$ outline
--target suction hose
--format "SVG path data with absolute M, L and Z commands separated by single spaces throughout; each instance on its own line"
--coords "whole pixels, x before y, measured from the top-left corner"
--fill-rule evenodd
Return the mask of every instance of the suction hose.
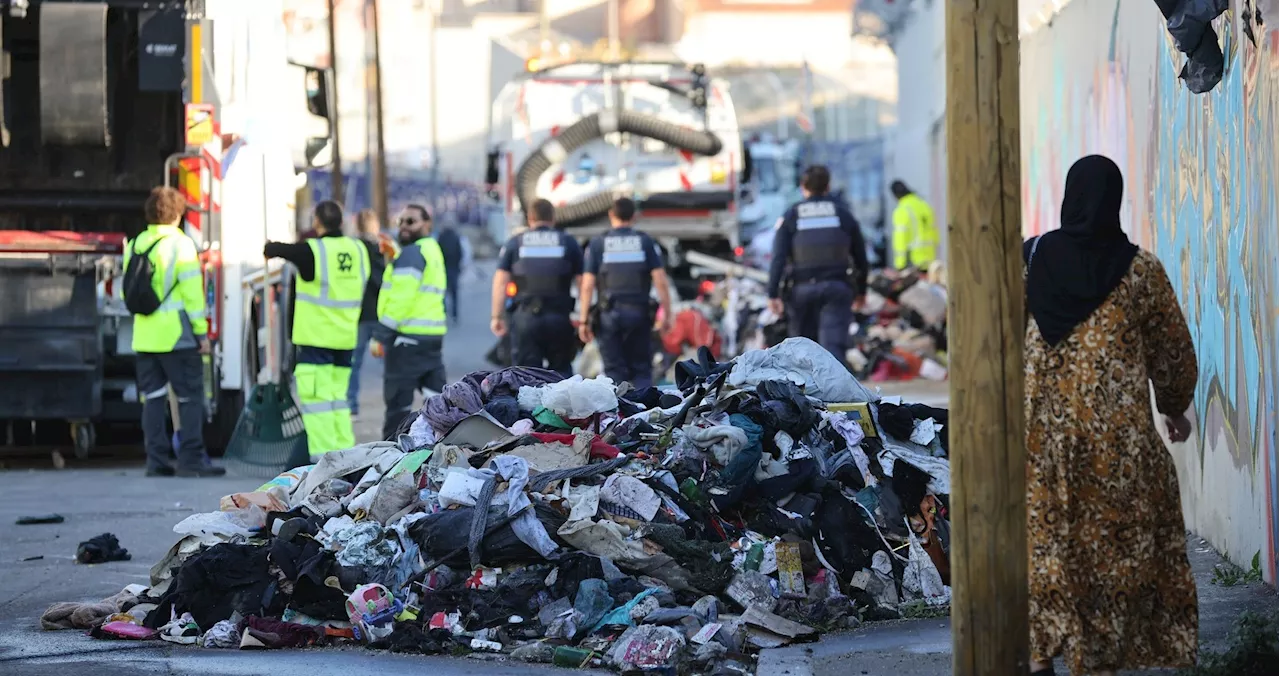
M 705 156 L 717 155 L 724 145 L 713 132 L 693 130 L 646 114 L 623 110 L 609 110 L 589 115 L 563 130 L 558 136 L 544 140 L 522 163 L 516 174 L 516 191 L 522 210 L 526 210 L 536 198 L 536 186 L 539 179 L 552 165 L 561 162 L 573 151 L 609 133 L 623 132 L 658 140 L 670 146 Z M 591 221 L 607 213 L 615 197 L 608 192 L 601 192 L 573 203 L 557 208 L 555 223 L 557 227 L 567 227 Z

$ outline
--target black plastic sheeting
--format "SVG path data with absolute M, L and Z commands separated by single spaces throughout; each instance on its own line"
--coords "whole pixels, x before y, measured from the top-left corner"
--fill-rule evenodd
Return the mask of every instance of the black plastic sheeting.
M 1218 41 L 1218 35 L 1211 25 L 1212 21 L 1227 10 L 1229 6 L 1228 0 L 1154 0 L 1167 21 L 1167 28 L 1179 51 L 1188 56 L 1179 76 L 1193 93 L 1200 94 L 1209 92 L 1221 81 L 1224 71 L 1224 56 Z

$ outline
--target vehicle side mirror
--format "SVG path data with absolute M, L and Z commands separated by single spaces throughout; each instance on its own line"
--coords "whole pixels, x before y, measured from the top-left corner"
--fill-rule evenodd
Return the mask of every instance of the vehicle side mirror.
M 333 158 L 331 143 L 331 138 L 327 137 L 312 137 L 307 139 L 305 151 L 305 156 L 308 166 L 315 168 L 319 168 L 326 167 L 332 164 Z
M 485 185 L 496 185 L 500 179 L 499 164 L 500 152 L 496 150 L 488 153 L 485 176 Z
M 326 119 L 330 119 L 329 95 L 332 70 L 305 66 L 305 84 L 308 110 L 312 114 Z

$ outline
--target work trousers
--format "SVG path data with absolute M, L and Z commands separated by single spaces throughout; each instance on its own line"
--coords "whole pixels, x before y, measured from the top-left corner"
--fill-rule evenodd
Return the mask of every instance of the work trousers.
M 173 467 L 174 450 L 165 419 L 169 413 L 168 390 L 171 386 L 178 401 L 179 444 L 176 450 L 178 470 L 198 469 L 208 464 L 203 438 L 203 426 L 205 421 L 203 365 L 201 356 L 196 349 L 186 349 L 165 353 L 138 353 L 136 357 L 137 384 L 143 400 L 142 423 L 148 470 Z
M 347 397 L 351 373 L 352 351 L 302 346 L 298 346 L 294 378 L 298 394 L 299 406 L 308 441 L 308 452 L 313 460 L 330 451 L 347 449 L 356 445 Z
M 517 310 L 510 314 L 514 365 L 546 368 L 561 374 L 566 378 L 573 376 L 572 362 L 577 350 L 577 344 L 573 326 L 568 313 L 540 312 Z
M 458 298 L 458 294 L 460 278 L 460 271 L 456 269 L 450 269 L 446 268 L 446 279 L 445 302 L 447 316 L 455 326 L 458 322 L 459 311 Z
M 799 282 L 793 288 L 790 305 L 787 309 L 790 335 L 806 337 L 817 342 L 834 355 L 842 364 L 846 363 L 849 327 L 852 321 L 853 291 L 847 281 L 839 280 Z
M 347 392 L 347 399 L 351 415 L 358 415 L 359 407 L 360 372 L 365 358 L 369 349 L 369 345 L 375 330 L 378 325 L 378 321 L 368 321 L 358 323 L 357 344 L 353 352 L 351 362 L 351 372 L 350 381 Z
M 620 305 L 601 312 L 599 333 L 597 337 L 604 373 L 616 383 L 629 382 L 637 389 L 643 389 L 653 384 L 653 356 L 652 341 L 653 319 L 648 307 Z
M 446 384 L 446 376 L 442 356 L 443 336 L 397 336 L 393 344 L 387 349 L 385 359 L 384 398 L 386 413 L 383 428 L 383 439 L 393 440 L 412 411 L 415 393 L 421 389 L 441 392 Z

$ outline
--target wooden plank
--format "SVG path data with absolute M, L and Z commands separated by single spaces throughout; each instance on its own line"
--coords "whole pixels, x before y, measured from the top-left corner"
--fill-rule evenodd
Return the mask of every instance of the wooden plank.
M 949 306 L 952 423 L 950 427 L 953 489 L 952 585 L 953 673 L 962 676 L 1027 673 L 1028 659 L 1025 443 L 1023 411 L 1023 332 L 1024 295 L 1021 269 L 1018 0 L 954 0 L 946 5 L 946 23 L 949 263 L 951 287 Z

